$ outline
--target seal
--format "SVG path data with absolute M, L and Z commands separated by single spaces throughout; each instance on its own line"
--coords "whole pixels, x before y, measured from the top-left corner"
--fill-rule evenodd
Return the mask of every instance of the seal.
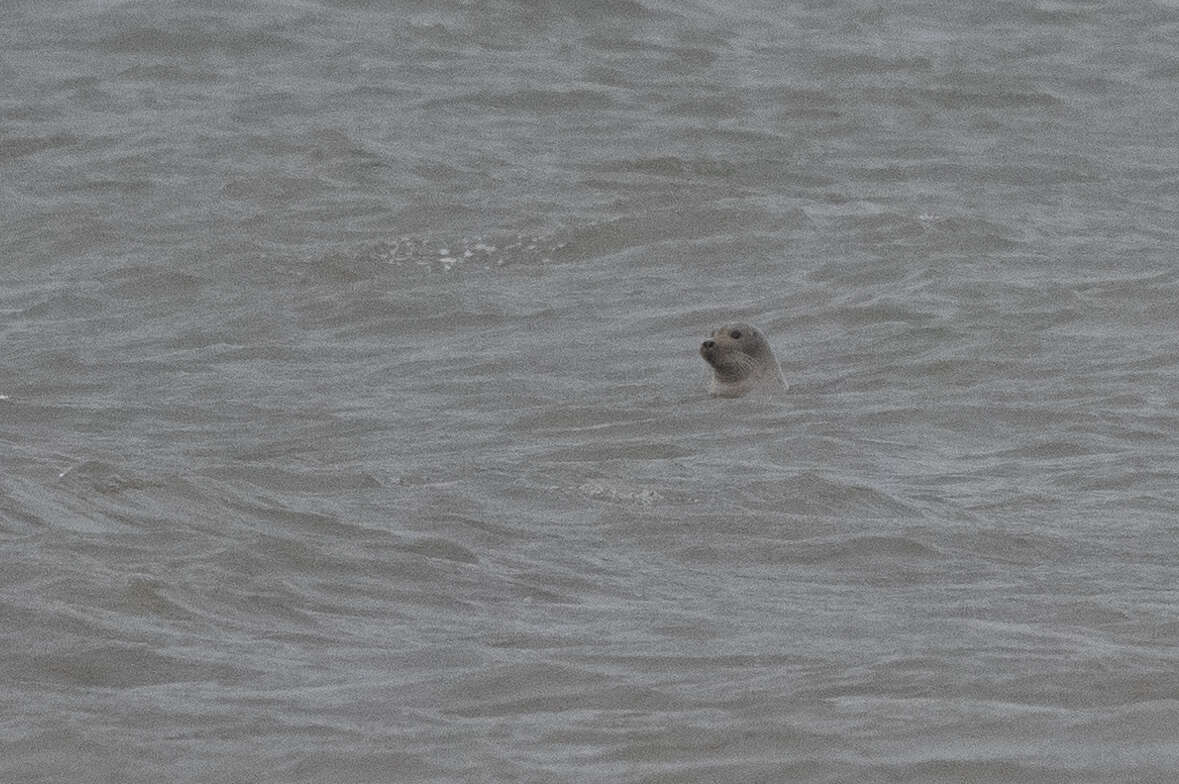
M 700 354 L 713 370 L 709 393 L 715 397 L 740 397 L 762 384 L 771 385 L 783 390 L 788 386 L 782 376 L 779 364 L 765 335 L 759 329 L 749 324 L 740 322 L 726 324 L 714 330 L 700 346 Z

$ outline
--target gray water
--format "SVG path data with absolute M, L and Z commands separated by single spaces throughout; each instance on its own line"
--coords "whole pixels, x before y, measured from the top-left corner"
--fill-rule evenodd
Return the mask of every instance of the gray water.
M 1179 6 L 1141 2 L 924 3 L 611 0 L 158 2 L 6 2 L 0 10 L 0 675 L 0 780 L 15 782 L 1170 782 L 1179 770 L 1179 89 Z M 719 322 L 755 322 L 770 337 L 792 388 L 779 396 L 710 399 L 698 344 Z

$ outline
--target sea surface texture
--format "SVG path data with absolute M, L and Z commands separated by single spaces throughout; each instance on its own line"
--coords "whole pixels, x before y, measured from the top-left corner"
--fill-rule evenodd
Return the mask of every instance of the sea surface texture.
M 0 782 L 42 783 L 427 784 L 1173 783 L 1179 759 L 1179 5 L 1145 2 L 610 0 L 8 1 L 0 14 Z M 699 341 L 732 319 L 757 324 L 772 341 L 790 390 L 735 399 L 711 399 Z

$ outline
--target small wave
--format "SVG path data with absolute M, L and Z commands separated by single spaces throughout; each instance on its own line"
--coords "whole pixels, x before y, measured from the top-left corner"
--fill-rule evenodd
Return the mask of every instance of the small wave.
M 596 481 L 587 481 L 578 487 L 579 492 L 589 498 L 604 500 L 620 503 L 635 504 L 641 506 L 651 506 L 663 500 L 663 495 L 652 489 L 618 482 Z
M 47 136 L 10 136 L 6 138 L 0 139 L 0 161 L 12 160 L 56 148 L 77 145 L 81 143 L 81 138 L 72 134 L 59 133 Z
M 907 72 L 912 73 L 929 72 L 934 67 L 929 57 L 883 57 L 860 53 L 848 53 L 835 56 L 820 57 L 818 61 L 824 73 L 868 74 L 873 75 L 889 72 Z
M 99 298 L 72 292 L 63 291 L 51 294 L 35 304 L 24 309 L 21 313 L 22 317 L 31 320 L 78 319 L 85 317 L 98 315 L 109 311 L 110 304 Z
M 647 174 L 672 178 L 687 178 L 708 177 L 729 178 L 737 172 L 737 166 L 729 161 L 706 159 L 686 159 L 673 156 L 653 157 L 612 162 L 601 166 L 600 171 L 613 172 Z
M 239 665 L 193 661 L 161 655 L 144 646 L 129 644 L 96 646 L 88 650 L 55 652 L 9 656 L 5 666 L 12 678 L 40 682 L 50 679 L 88 687 L 125 688 L 183 682 L 203 681 L 229 683 L 242 682 L 255 673 Z
M 567 90 L 527 88 L 508 92 L 480 92 L 447 99 L 431 100 L 427 105 L 431 107 L 443 106 L 457 103 L 474 105 L 495 110 L 540 113 L 583 111 L 605 111 L 614 107 L 615 101 L 603 92 L 584 88 Z
M 527 688 L 498 699 L 454 705 L 448 712 L 467 718 L 516 717 L 529 714 L 546 713 L 560 714 L 569 710 L 568 705 L 577 705 L 580 710 L 603 711 L 670 712 L 685 706 L 686 702 L 681 698 L 657 689 L 628 686 L 605 686 L 588 689 L 564 690 L 554 693 L 542 692 L 532 693 L 532 689 Z
M 226 199 L 240 201 L 253 201 L 263 205 L 272 206 L 303 199 L 316 192 L 323 185 L 318 178 L 312 177 L 286 175 L 276 171 L 258 173 L 247 178 L 243 177 L 229 179 L 222 188 L 222 194 Z
M 923 324 L 935 318 L 933 314 L 920 311 L 898 302 L 881 301 L 862 305 L 848 305 L 831 308 L 815 315 L 816 320 L 826 318 L 850 327 L 855 327 L 890 323 Z
M 743 101 L 733 96 L 706 96 L 671 104 L 665 111 L 668 114 L 687 117 L 699 117 L 711 119 L 720 118 L 727 118 L 743 115 L 747 110 Z
M 583 260 L 669 241 L 679 242 L 745 235 L 752 231 L 777 232 L 814 226 L 807 215 L 798 209 L 779 213 L 708 207 L 694 210 L 662 209 L 533 234 L 498 231 L 472 236 L 406 234 L 377 244 L 362 251 L 354 266 L 366 263 L 389 264 L 405 269 L 415 268 L 429 272 L 448 272 L 466 269 L 492 269 L 520 264 L 535 265 Z M 615 171 L 678 177 L 697 168 L 722 176 L 728 162 L 697 161 L 669 157 L 610 162 L 603 168 Z
M 479 559 L 475 553 L 467 548 L 449 540 L 440 538 L 423 538 L 406 545 L 397 546 L 393 548 L 409 553 L 420 555 L 430 558 L 434 558 L 470 564 L 477 563 Z
M 159 618 L 164 618 L 172 620 L 187 621 L 201 617 L 191 612 L 181 604 L 169 597 L 169 585 L 162 580 L 143 577 L 132 577 L 122 592 L 121 605 L 124 609 L 137 614 L 148 613 Z
M 991 457 L 1014 458 L 1027 458 L 1037 460 L 1056 460 L 1083 457 L 1095 454 L 1094 450 L 1076 442 L 1054 440 L 1035 443 L 993 453 Z
M 157 82 L 166 82 L 186 84 L 217 81 L 220 77 L 216 72 L 186 69 L 175 65 L 155 64 L 157 65 L 136 65 L 121 72 L 119 77 L 134 81 Z
M 202 472 L 206 476 L 233 481 L 243 481 L 264 489 L 314 493 L 337 492 L 377 488 L 382 484 L 371 475 L 361 472 L 292 471 L 266 467 L 240 466 L 228 466 L 223 468 L 209 469 Z M 259 459 L 266 456 L 270 446 L 260 449 L 246 450 L 238 455 L 239 459 Z M 299 449 L 283 445 L 280 449 Z
M 135 27 L 104 37 L 99 43 L 99 50 L 120 54 L 159 54 L 169 56 L 180 54 L 197 54 L 212 51 L 223 51 L 230 54 L 248 55 L 267 50 L 279 50 L 291 48 L 293 44 L 288 39 L 266 32 L 235 29 L 224 27 L 220 29 L 205 23 L 188 22 L 167 30 L 156 27 Z
M 365 253 L 377 261 L 401 267 L 413 267 L 432 272 L 447 272 L 465 268 L 488 269 L 521 264 L 544 264 L 554 261 L 570 243 L 559 234 L 547 235 L 533 235 L 498 233 L 480 237 L 447 238 L 408 235 L 380 244 Z
M 122 473 L 110 464 L 96 460 L 87 460 L 69 467 L 58 474 L 58 481 L 80 489 L 92 490 L 107 495 L 113 495 L 130 490 L 141 490 L 164 486 L 161 482 L 144 477 Z
M 7 535 L 24 535 L 44 528 L 49 524 L 46 518 L 33 512 L 29 505 L 16 496 L 6 487 L 0 486 L 0 533 Z
M 1061 102 L 1059 98 L 1044 92 L 1013 89 L 1008 90 L 1000 89 L 991 90 L 961 89 L 927 89 L 915 91 L 917 95 L 945 109 L 999 109 L 1046 108 L 1058 106 Z
M 514 0 L 514 3 L 533 9 L 539 8 L 551 12 L 558 12 L 562 14 L 571 14 L 578 18 L 590 20 L 597 24 L 613 19 L 624 21 L 633 21 L 652 17 L 655 13 L 636 0 Z
M 896 244 L 905 247 L 919 247 L 927 251 L 992 252 L 1017 248 L 1024 237 L 1012 227 L 973 217 L 908 214 L 886 212 L 865 215 L 853 214 L 836 218 L 839 223 L 858 233 L 865 242 L 872 245 Z M 868 170 L 860 176 L 872 181 L 896 182 L 927 179 L 936 181 L 945 176 L 951 179 L 957 179 L 964 174 L 948 174 L 937 167 L 890 166 L 880 169 Z
M 813 472 L 806 472 L 796 477 L 774 482 L 759 482 L 755 489 L 759 495 L 780 505 L 783 510 L 794 514 L 809 515 L 854 515 L 861 518 L 882 517 L 915 517 L 919 514 L 913 506 L 902 502 L 879 490 L 864 486 L 827 478 Z
M 1098 176 L 1088 168 L 1029 164 L 1014 166 L 964 162 L 960 163 L 937 162 L 916 164 L 897 164 L 865 169 L 856 175 L 860 179 L 874 183 L 964 183 L 1019 185 L 1055 185 L 1072 183 L 1083 184 L 1098 181 Z
M 821 562 L 866 559 L 877 560 L 887 558 L 912 559 L 927 559 L 943 557 L 939 551 L 910 537 L 890 535 L 865 535 L 813 544 L 804 542 L 797 545 L 800 557 L 804 560 Z
M 634 443 L 592 443 L 555 450 L 546 456 L 546 460 L 558 463 L 564 462 L 587 463 L 610 460 L 668 460 L 690 456 L 692 451 L 670 443 L 643 441 Z

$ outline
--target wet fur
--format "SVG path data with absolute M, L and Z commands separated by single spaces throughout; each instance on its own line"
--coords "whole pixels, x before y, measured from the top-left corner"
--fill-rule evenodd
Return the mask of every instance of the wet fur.
M 709 392 L 715 397 L 741 397 L 764 382 L 784 389 L 787 385 L 782 377 L 780 367 L 764 334 L 754 326 L 744 323 L 724 324 L 714 330 L 700 348 L 700 354 L 714 370 Z M 740 334 L 739 338 L 732 338 L 734 331 Z

